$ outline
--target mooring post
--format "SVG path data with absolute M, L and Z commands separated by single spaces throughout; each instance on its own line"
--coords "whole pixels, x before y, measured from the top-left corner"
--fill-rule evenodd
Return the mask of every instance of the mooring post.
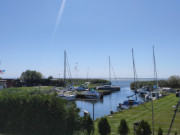
M 93 99 L 93 126 L 94 124 L 94 97 Z M 94 127 L 93 129 L 93 135 L 94 135 Z

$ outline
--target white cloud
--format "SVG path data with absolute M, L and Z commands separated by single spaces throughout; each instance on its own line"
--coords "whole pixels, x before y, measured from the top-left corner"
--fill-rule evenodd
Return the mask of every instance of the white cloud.
M 56 24 L 54 28 L 54 29 L 51 40 L 53 41 L 54 37 L 58 27 L 61 20 L 64 9 L 66 1 L 67 0 L 62 0 L 62 1 L 59 11 L 57 19 Z

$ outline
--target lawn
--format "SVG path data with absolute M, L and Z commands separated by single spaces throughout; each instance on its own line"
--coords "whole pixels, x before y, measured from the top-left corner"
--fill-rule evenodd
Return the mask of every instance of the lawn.
M 111 135 L 116 135 L 117 133 L 118 126 L 122 118 L 126 119 L 127 122 L 130 129 L 130 135 L 132 135 L 135 133 L 133 132 L 134 128 L 133 129 L 134 125 L 132 124 L 143 119 L 147 121 L 148 121 L 149 124 L 152 125 L 152 108 L 151 101 L 149 102 L 144 104 L 130 109 L 119 112 L 116 113 L 111 116 L 106 116 L 110 124 L 111 128 Z M 180 98 L 175 97 L 175 94 L 171 94 L 158 100 L 153 101 L 154 113 L 154 123 L 155 135 L 157 135 L 158 128 L 161 127 L 166 135 L 167 133 L 174 114 L 174 109 L 172 106 L 177 104 L 179 99 Z M 179 135 L 180 133 L 180 108 L 177 113 L 172 127 L 171 134 L 174 135 L 174 132 L 177 131 Z M 95 135 L 99 135 L 97 125 L 99 120 L 98 118 L 95 122 Z

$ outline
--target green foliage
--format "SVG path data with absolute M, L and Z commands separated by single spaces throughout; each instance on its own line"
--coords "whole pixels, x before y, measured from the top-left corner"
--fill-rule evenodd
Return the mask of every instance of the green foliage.
M 111 130 L 111 128 L 108 122 L 107 118 L 103 117 L 103 119 L 102 117 L 98 123 L 98 130 L 100 134 L 101 135 L 106 135 L 110 134 Z
M 111 83 L 107 80 L 99 79 L 92 79 L 91 82 L 93 84 L 98 84 L 107 83 Z
M 95 86 L 93 84 L 89 84 L 88 87 L 90 89 L 95 89 Z
M 53 78 L 52 76 L 48 76 L 49 81 L 50 79 L 54 79 Z
M 118 133 L 121 135 L 128 135 L 129 131 L 129 129 L 127 123 L 125 119 L 121 119 L 120 124 L 118 128 Z
M 22 73 L 20 79 L 25 81 L 28 80 L 35 80 L 42 79 L 42 74 L 41 73 L 36 71 L 26 70 L 26 71 Z
M 20 79 L 25 82 L 27 86 L 33 86 L 38 85 L 37 82 L 39 82 L 40 79 L 42 79 L 42 74 L 41 73 L 36 71 L 27 70 L 21 74 Z
M 175 76 L 171 76 L 168 80 L 168 84 L 169 82 L 170 87 L 175 88 L 179 88 L 180 86 L 180 76 L 173 75 Z
M 78 126 L 82 124 L 79 114 L 79 110 L 74 102 L 67 102 L 61 99 L 62 98 L 57 98 L 55 94 L 51 95 L 47 94 L 43 94 L 43 92 L 37 89 L 31 90 L 9 89 L 5 89 L 0 92 L 0 130 L 3 134 L 14 135 L 47 135 L 51 134 L 56 135 L 72 135 L 75 131 L 79 131 L 81 128 Z
M 130 88 L 133 89 L 135 89 L 137 87 L 136 84 L 137 83 L 138 83 L 139 87 L 140 88 L 144 86 L 146 86 L 153 87 L 154 83 L 154 81 L 137 81 L 139 82 L 133 82 L 130 84 Z
M 107 80 L 99 79 L 87 79 L 89 80 L 85 79 L 66 79 L 66 86 L 70 85 L 79 86 L 85 84 L 85 82 L 88 82 L 86 81 L 90 82 L 90 85 L 88 85 L 88 88 L 95 88 L 95 85 L 98 85 L 100 82 L 100 84 L 109 82 Z M 63 79 L 57 80 L 59 79 L 55 80 L 52 80 L 51 85 L 55 85 L 64 86 L 64 80 Z
M 148 124 L 149 123 L 143 120 L 140 122 L 140 124 L 136 130 L 136 134 L 139 135 L 151 135 L 152 132 L 151 131 L 150 125 Z
M 161 127 L 159 127 L 158 131 L 158 135 L 163 135 L 163 131 Z
M 174 135 L 178 135 L 176 130 L 174 134 Z
M 93 121 L 90 116 L 91 115 L 85 115 L 83 119 L 83 126 L 82 124 L 84 130 L 85 129 L 86 130 L 88 135 L 92 134 L 91 133 L 94 129 L 94 125 Z
M 176 88 L 180 88 L 180 76 L 177 76 L 175 75 L 170 77 L 169 76 L 168 80 L 159 80 L 158 83 L 160 87 L 167 87 Z M 147 86 L 152 87 L 154 85 L 154 81 L 138 81 L 139 87 L 140 88 L 143 86 Z M 131 89 L 134 89 L 136 85 L 136 82 L 132 82 L 130 85 Z

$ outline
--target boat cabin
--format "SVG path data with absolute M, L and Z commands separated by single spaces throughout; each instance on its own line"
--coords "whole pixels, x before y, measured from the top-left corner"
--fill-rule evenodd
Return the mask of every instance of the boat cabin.
M 123 103 L 123 105 L 127 106 L 131 106 L 138 105 L 142 104 L 142 102 L 137 100 L 125 100 Z

